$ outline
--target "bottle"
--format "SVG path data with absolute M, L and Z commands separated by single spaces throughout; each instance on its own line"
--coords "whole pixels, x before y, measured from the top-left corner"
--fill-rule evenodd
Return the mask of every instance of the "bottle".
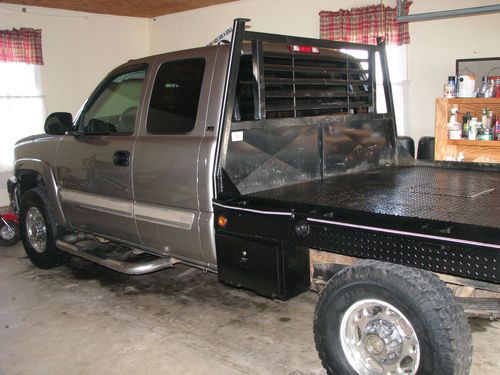
M 486 98 L 491 98 L 495 97 L 495 81 L 494 79 L 490 79 L 488 83 L 487 89 L 484 96 Z
M 469 123 L 471 119 L 471 113 L 469 112 L 467 112 L 465 116 L 463 118 L 462 137 L 462 138 L 467 139 L 469 134 Z
M 485 130 L 486 128 L 491 129 L 492 127 L 493 124 L 494 126 L 494 119 L 493 121 L 494 116 L 493 111 L 489 110 L 488 111 L 486 121 L 485 125 L 484 123 Z
M 470 140 L 476 140 L 477 134 L 477 119 L 478 118 L 474 117 L 469 121 L 468 138 Z
M 483 138 L 482 139 L 486 141 L 489 141 L 493 139 L 492 135 L 491 130 L 490 128 L 484 128 Z
M 500 120 L 497 120 L 496 124 L 495 125 L 495 129 L 494 136 L 497 141 L 500 141 Z
M 448 83 L 444 85 L 444 97 L 447 98 L 455 98 L 456 96 L 456 77 L 452 76 L 449 76 L 448 79 Z
M 488 83 L 487 76 L 483 76 L 482 79 L 481 83 L 480 88 L 477 94 L 477 97 L 482 98 L 484 98 L 488 89 Z
M 484 126 L 487 122 L 488 112 L 488 108 L 486 107 L 484 107 L 482 111 L 482 114 L 481 121 Z
M 477 137 L 477 139 L 482 141 L 486 140 L 485 137 L 485 130 L 481 123 L 481 126 L 478 126 Z
M 449 123 L 451 124 L 455 124 L 457 119 L 457 114 L 459 110 L 458 106 L 456 104 L 451 108 L 450 113 L 451 111 L 450 119 Z

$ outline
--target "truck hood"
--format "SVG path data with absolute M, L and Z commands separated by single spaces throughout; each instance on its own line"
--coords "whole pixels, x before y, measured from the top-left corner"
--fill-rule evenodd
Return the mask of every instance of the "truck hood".
M 53 137 L 53 135 L 50 135 L 42 133 L 43 134 L 30 135 L 32 136 L 25 137 L 16 141 L 15 145 L 29 141 L 33 141 L 33 140 L 46 138 L 51 137 Z

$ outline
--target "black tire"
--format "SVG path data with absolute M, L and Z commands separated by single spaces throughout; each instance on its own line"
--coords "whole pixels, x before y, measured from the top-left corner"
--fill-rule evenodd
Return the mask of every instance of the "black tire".
M 59 235 L 59 229 L 54 211 L 45 189 L 40 187 L 36 187 L 26 192 L 22 197 L 20 208 L 20 213 L 21 231 L 24 248 L 29 258 L 34 265 L 43 269 L 48 269 L 60 266 L 66 263 L 71 256 L 61 251 L 56 248 L 56 241 Z M 37 217 L 46 229 L 39 234 L 28 224 L 34 219 L 28 219 L 29 214 L 33 218 L 33 213 L 42 215 Z M 44 236 L 44 244 L 42 239 L 39 243 L 31 239 L 38 236 L 41 240 Z M 34 231 L 37 234 L 33 235 Z
M 342 321 L 350 323 L 348 318 L 355 307 L 371 299 L 385 302 L 396 308 L 409 322 L 417 338 L 420 353 L 417 370 L 409 373 L 421 375 L 465 375 L 469 373 L 472 356 L 472 349 L 470 328 L 462 308 L 454 299 L 450 289 L 436 276 L 428 271 L 375 261 L 364 260 L 339 272 L 327 284 L 321 294 L 315 311 L 314 330 L 316 347 L 324 367 L 329 375 L 354 375 L 358 374 L 350 363 L 341 341 L 341 335 L 347 325 L 342 326 Z M 371 357 L 368 353 L 367 329 L 359 340 L 366 357 Z M 376 320 L 369 317 L 365 322 L 372 322 Z
M 20 234 L 19 225 L 15 222 L 11 220 L 5 220 L 8 226 L 2 221 L 0 221 L 0 246 L 13 246 L 18 242 L 20 238 Z

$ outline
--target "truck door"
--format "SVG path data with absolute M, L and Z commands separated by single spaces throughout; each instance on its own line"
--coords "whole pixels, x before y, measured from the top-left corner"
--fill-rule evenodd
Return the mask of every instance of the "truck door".
M 159 57 L 152 71 L 155 77 L 148 92 L 152 95 L 146 101 L 148 108 L 143 121 L 144 125 L 136 144 L 134 156 L 133 181 L 135 192 L 135 204 L 134 209 L 137 226 L 143 245 L 158 252 L 200 265 L 205 265 L 206 260 L 200 242 L 199 227 L 198 174 L 200 145 L 205 132 L 207 106 L 209 95 L 215 51 L 204 52 L 207 56 L 201 56 L 199 51 L 185 51 Z
M 130 67 L 112 74 L 102 82 L 87 102 L 77 121 L 77 132 L 75 136 L 63 137 L 57 155 L 57 174 L 60 196 L 67 220 L 75 227 L 133 243 L 140 243 L 133 216 L 132 158 L 136 136 L 136 114 L 139 113 L 146 71 L 146 65 Z

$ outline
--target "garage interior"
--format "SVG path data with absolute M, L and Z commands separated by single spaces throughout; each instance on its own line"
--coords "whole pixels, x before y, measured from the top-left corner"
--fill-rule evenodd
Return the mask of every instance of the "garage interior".
M 142 276 L 124 275 L 76 257 L 64 266 L 49 270 L 37 269 L 29 260 L 21 243 L 0 249 L 0 375 L 19 374 L 117 373 L 174 374 L 260 374 L 321 375 L 326 374 L 316 351 L 313 334 L 313 317 L 318 293 L 309 291 L 287 301 L 265 298 L 253 292 L 229 287 L 219 282 L 216 274 L 179 264 L 166 270 Z M 382 4 L 373 0 L 358 0 L 347 3 L 337 0 L 274 0 L 219 0 L 105 1 L 8 0 L 0 2 L 0 29 L 42 29 L 43 65 L 37 65 L 38 92 L 19 95 L 25 98 L 31 95 L 37 100 L 37 118 L 23 118 L 25 129 L 6 130 L 15 118 L 2 119 L 6 107 L 0 107 L 0 121 L 4 126 L 0 153 L 2 160 L 0 171 L 0 213 L 8 210 L 7 180 L 12 174 L 13 142 L 20 137 L 43 132 L 44 117 L 50 113 L 64 111 L 75 115 L 94 88 L 111 69 L 130 59 L 207 45 L 227 30 L 234 18 L 250 18 L 250 30 L 315 38 L 320 38 L 320 12 Z M 443 87 L 456 72 L 456 60 L 485 59 L 500 56 L 497 36 L 500 13 L 496 11 L 409 21 L 409 42 L 389 56 L 398 64 L 393 82 L 398 97 L 397 106 L 398 134 L 414 139 L 414 154 L 418 155 L 419 139 L 427 145 L 432 138 L 432 159 L 500 163 L 499 147 L 455 149 L 446 142 L 446 129 L 437 129 L 438 120 L 449 117 L 450 109 L 436 100 L 443 97 Z M 473 342 L 472 375 L 500 373 L 500 320 L 469 317 Z M 413 0 L 410 15 L 498 5 L 496 1 L 480 0 Z M 396 7 L 397 0 L 385 0 L 383 5 Z

